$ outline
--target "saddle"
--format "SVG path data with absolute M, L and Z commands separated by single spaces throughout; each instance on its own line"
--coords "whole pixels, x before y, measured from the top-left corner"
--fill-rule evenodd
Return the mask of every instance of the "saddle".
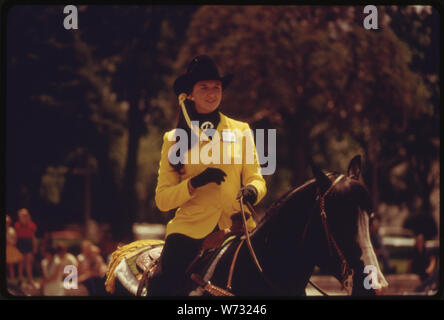
M 157 268 L 160 256 L 163 249 L 163 246 L 159 247 L 156 247 L 148 250 L 139 255 L 136 260 L 136 264 L 142 271 L 142 276 L 139 282 L 136 295 L 140 296 L 144 290 L 147 292 L 148 288 L 148 281 L 156 269 Z
M 113 294 L 115 290 L 115 279 L 118 278 L 121 284 L 131 293 L 138 296 L 143 296 L 147 294 L 149 285 L 149 280 L 159 266 L 159 259 L 165 242 L 161 240 L 139 240 L 118 248 L 113 254 L 108 268 L 106 284 L 106 290 Z M 233 294 L 211 285 L 208 280 L 212 275 L 212 269 L 231 244 L 235 242 L 239 243 L 230 271 L 230 276 L 227 283 L 227 288 L 230 288 L 232 274 L 236 257 L 241 245 L 245 241 L 232 241 L 239 238 L 243 231 L 243 219 L 241 213 L 236 213 L 231 217 L 232 221 L 232 226 L 230 229 L 220 230 L 211 233 L 204 241 L 199 253 L 188 267 L 187 272 L 196 283 L 213 295 L 231 295 Z
M 164 246 L 158 246 L 160 247 L 155 247 L 144 252 L 139 255 L 136 260 L 136 265 L 144 272 L 154 267 L 160 257 L 163 247 Z
M 106 291 L 113 294 L 116 288 L 115 283 L 117 278 L 125 288 L 125 289 L 135 295 L 140 281 L 142 277 L 144 268 L 148 265 L 148 256 L 154 262 L 158 257 L 164 244 L 164 240 L 153 240 L 139 240 L 117 248 L 113 253 L 108 266 L 108 270 L 106 274 Z M 145 263 L 139 260 L 140 268 L 137 264 L 138 257 L 145 255 Z M 145 254 L 156 248 L 147 256 Z
M 214 231 L 214 232 L 207 236 L 202 245 L 199 252 L 187 268 L 186 273 L 192 275 L 192 279 L 200 285 L 202 285 L 202 276 L 199 275 L 206 272 L 211 264 L 223 248 L 231 243 L 241 232 L 241 219 L 235 216 L 233 219 L 233 224 L 230 229 Z M 139 296 L 147 292 L 149 285 L 149 280 L 159 266 L 159 258 L 160 258 L 163 246 L 150 249 L 138 255 L 136 261 L 136 265 L 142 272 L 142 276 L 140 280 L 136 295 Z

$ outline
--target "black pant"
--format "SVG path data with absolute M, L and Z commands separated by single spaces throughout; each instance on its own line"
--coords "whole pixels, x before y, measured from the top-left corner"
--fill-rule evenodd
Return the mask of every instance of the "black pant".
M 165 243 L 160 259 L 160 266 L 149 281 L 148 288 L 148 296 L 173 296 L 185 293 L 179 291 L 184 285 L 186 280 L 185 271 L 199 252 L 199 250 L 204 239 L 194 239 L 182 234 L 171 234 L 166 238 Z
M 90 296 L 106 296 L 106 291 L 104 283 L 105 283 L 106 279 L 99 277 L 91 277 L 86 280 L 83 283 L 87 289 Z

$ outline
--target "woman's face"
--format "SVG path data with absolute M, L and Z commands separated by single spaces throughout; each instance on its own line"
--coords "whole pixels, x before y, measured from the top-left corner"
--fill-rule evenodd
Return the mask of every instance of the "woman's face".
M 53 253 L 52 255 L 51 253 L 46 251 L 44 254 L 44 256 L 47 260 L 51 261 L 53 257 Z
M 82 253 L 85 255 L 89 255 L 91 252 L 91 243 L 87 241 L 83 241 L 85 242 L 82 242 L 81 247 Z
M 22 224 L 25 224 L 29 222 L 30 218 L 28 211 L 25 209 L 21 209 L 23 210 L 20 210 L 18 214 L 19 220 Z
M 199 113 L 209 113 L 217 109 L 221 102 L 222 96 L 222 86 L 221 81 L 217 80 L 206 80 L 204 81 L 200 81 L 195 84 L 192 91 L 188 97 L 188 98 L 195 102 L 196 111 Z

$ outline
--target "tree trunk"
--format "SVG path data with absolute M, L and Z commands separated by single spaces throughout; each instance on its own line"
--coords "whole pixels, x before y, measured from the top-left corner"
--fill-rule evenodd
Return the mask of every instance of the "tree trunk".
M 95 156 L 98 162 L 98 166 L 99 170 L 97 180 L 98 186 L 93 192 L 93 196 L 95 200 L 93 204 L 93 212 L 96 219 L 108 222 L 111 226 L 112 235 L 114 236 L 118 234 L 121 227 L 121 220 L 118 209 L 122 200 L 120 196 L 115 177 L 115 172 L 113 172 L 109 155 L 110 151 L 110 141 L 108 137 L 103 137 L 95 151 Z M 113 240 L 118 240 L 117 238 Z
M 119 234 L 125 239 L 132 239 L 132 226 L 136 219 L 136 214 L 138 210 L 138 200 L 136 192 L 136 184 L 138 167 L 137 164 L 140 139 L 143 129 L 144 123 L 143 118 L 144 114 L 140 111 L 139 106 L 140 99 L 136 98 L 132 98 L 130 101 L 130 108 L 128 112 L 128 147 L 125 172 L 123 184 L 123 206 L 121 211 L 122 215 L 121 233 Z

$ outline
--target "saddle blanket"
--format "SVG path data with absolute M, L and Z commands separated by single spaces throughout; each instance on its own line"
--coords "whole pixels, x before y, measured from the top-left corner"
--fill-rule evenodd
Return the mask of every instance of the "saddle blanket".
M 112 254 L 112 258 L 110 262 L 107 274 L 107 279 L 105 283 L 107 292 L 111 293 L 115 293 L 115 282 L 117 278 L 124 288 L 134 295 L 137 295 L 138 287 L 144 271 L 151 268 L 160 256 L 164 245 L 164 241 L 158 240 L 139 240 L 119 248 Z M 195 264 L 197 272 L 203 275 L 204 281 L 209 281 L 212 277 L 218 263 L 231 245 L 236 237 L 232 236 L 225 240 L 223 244 L 219 248 L 207 251 Z M 189 293 L 190 296 L 202 296 L 205 291 L 199 286 Z M 141 295 L 146 297 L 147 293 L 146 288 L 143 288 Z

